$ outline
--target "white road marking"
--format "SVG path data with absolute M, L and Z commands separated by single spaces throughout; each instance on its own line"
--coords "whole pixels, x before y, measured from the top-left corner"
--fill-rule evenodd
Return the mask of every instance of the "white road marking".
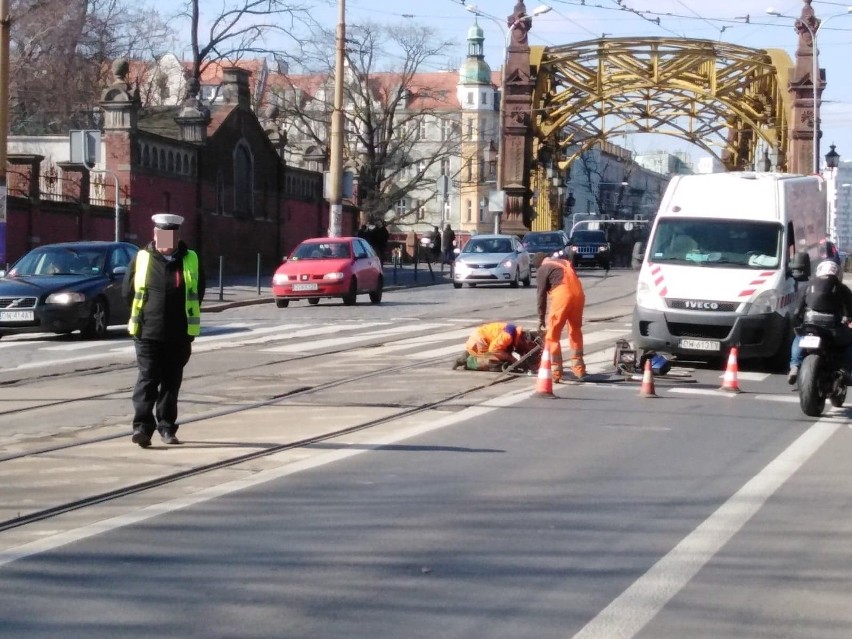
M 737 380 L 740 381 L 742 380 L 759 382 L 764 381 L 770 377 L 770 373 L 750 372 L 737 372 Z M 724 378 L 724 371 L 719 376 L 720 380 Z
M 794 395 L 779 395 L 758 394 L 750 396 L 756 400 L 798 404 L 799 402 L 798 394 Z
M 288 344 L 263 350 L 263 352 L 290 353 L 318 350 L 341 345 L 351 345 L 356 342 L 373 340 L 377 338 L 405 333 L 417 332 L 442 327 L 442 324 L 414 324 L 406 326 L 401 326 L 373 332 L 361 335 L 353 335 L 330 339 L 320 340 L 297 344 Z
M 743 527 L 774 493 L 845 423 L 845 419 L 823 418 L 808 429 L 784 451 L 749 481 L 710 516 L 605 608 L 572 638 L 574 639 L 630 639 L 636 636 Z
M 155 517 L 188 508 L 248 488 L 254 487 L 304 471 L 313 469 L 446 427 L 488 414 L 492 411 L 507 407 L 528 399 L 530 395 L 528 389 L 489 400 L 481 405 L 468 408 L 458 413 L 410 427 L 395 433 L 389 433 L 364 446 L 328 452 L 312 458 L 259 472 L 249 477 L 210 487 L 191 495 L 142 508 L 132 512 L 53 535 L 0 552 L 0 568 L 15 561 L 43 553 L 105 533 L 146 521 Z
M 671 393 L 694 395 L 716 396 L 721 397 L 735 397 L 739 394 L 733 392 L 716 389 L 688 388 L 674 388 L 668 389 L 667 390 Z

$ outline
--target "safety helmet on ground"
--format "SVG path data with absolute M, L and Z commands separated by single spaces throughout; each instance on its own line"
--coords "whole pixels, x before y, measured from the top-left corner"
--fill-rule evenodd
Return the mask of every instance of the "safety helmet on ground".
M 825 259 L 819 263 L 816 269 L 816 276 L 821 277 L 832 276 L 837 277 L 840 271 L 838 264 L 832 259 Z

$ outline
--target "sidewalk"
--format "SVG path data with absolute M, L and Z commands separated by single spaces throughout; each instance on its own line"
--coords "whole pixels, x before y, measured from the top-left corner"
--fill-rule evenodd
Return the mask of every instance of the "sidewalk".
M 257 304 L 274 303 L 271 289 L 272 274 L 262 274 L 259 283 L 256 275 L 224 276 L 221 287 L 218 274 L 208 275 L 207 288 L 202 306 L 203 312 L 220 312 L 230 308 Z M 449 266 L 445 265 L 442 273 L 438 264 L 432 265 L 432 272 L 427 264 L 420 263 L 416 267 L 409 263 L 398 267 L 386 264 L 384 268 L 384 287 L 386 291 L 404 288 L 437 285 L 451 282 Z

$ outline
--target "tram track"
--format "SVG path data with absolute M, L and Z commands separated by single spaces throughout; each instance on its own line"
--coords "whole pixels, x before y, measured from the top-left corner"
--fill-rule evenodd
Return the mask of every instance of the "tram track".
M 60 503 L 42 504 L 40 508 L 0 521 L 0 532 L 15 529 L 132 495 L 142 493 L 187 479 L 213 473 L 218 470 L 232 468 L 282 452 L 323 442 L 444 407 L 496 384 L 510 383 L 523 378 L 483 374 L 459 377 L 465 383 L 460 389 L 458 383 L 423 402 L 372 402 L 369 406 L 393 409 L 388 414 L 310 436 L 280 442 L 247 444 L 258 448 L 247 453 L 231 454 L 210 463 L 201 463 L 159 476 L 129 483 L 111 490 L 103 491 L 95 484 L 87 488 L 92 494 L 77 495 Z M 310 406 L 333 407 L 337 402 L 323 397 L 321 393 L 350 385 L 356 388 L 358 383 L 382 378 L 398 380 L 405 373 L 413 373 L 413 385 L 422 371 L 452 359 L 444 354 L 389 366 L 378 361 L 367 370 L 352 374 L 344 374 L 320 383 L 297 384 L 284 392 L 270 396 L 250 398 L 246 401 L 220 409 L 192 414 L 181 421 L 182 425 L 214 420 L 219 417 L 244 414 L 248 424 L 252 421 L 251 414 L 265 408 L 301 402 L 311 397 Z M 297 366 L 310 359 L 314 365 L 320 358 L 327 362 L 354 351 L 390 345 L 412 339 L 410 335 L 377 337 L 372 343 L 362 341 L 347 347 L 315 351 L 248 365 L 235 365 L 187 377 L 185 381 L 204 386 L 206 380 L 224 376 L 251 377 L 264 369 L 286 366 Z M 115 433 L 45 446 L 31 448 L 0 457 L 0 467 L 24 460 L 31 462 L 42 459 L 50 465 L 51 455 L 128 437 L 129 431 Z M 83 405 L 130 394 L 130 387 L 120 387 L 82 397 L 45 403 L 2 412 L 0 416 L 21 416 L 37 410 L 74 403 Z M 472 318 L 469 324 L 455 324 L 453 330 L 470 328 L 481 323 L 479 318 Z M 617 296 L 609 299 L 590 303 L 589 307 L 599 306 L 626 297 Z M 587 349 L 587 355 L 610 348 L 608 343 Z M 537 322 L 537 316 L 530 314 L 518 318 L 519 322 Z M 113 366 L 104 374 L 114 374 L 117 368 Z M 476 312 L 489 312 L 489 308 L 483 307 Z M 112 428 L 108 423 L 96 426 Z

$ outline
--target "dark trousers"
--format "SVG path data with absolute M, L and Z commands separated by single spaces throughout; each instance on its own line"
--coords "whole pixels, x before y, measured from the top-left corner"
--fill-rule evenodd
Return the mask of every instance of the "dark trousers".
M 183 377 L 183 370 L 191 355 L 191 343 L 188 339 L 174 342 L 162 342 L 151 340 L 135 340 L 135 346 L 139 373 L 132 397 L 134 409 L 133 428 L 151 436 L 155 429 L 161 432 L 176 432 L 177 409 L 178 397 Z

